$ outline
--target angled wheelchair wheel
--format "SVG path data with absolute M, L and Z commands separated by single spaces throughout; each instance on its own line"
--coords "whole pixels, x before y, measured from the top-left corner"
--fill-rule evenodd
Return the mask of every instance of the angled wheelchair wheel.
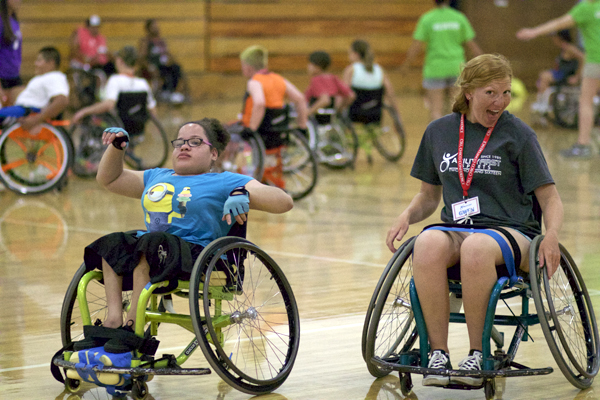
M 130 141 L 125 154 L 125 162 L 132 168 L 138 170 L 143 170 L 161 167 L 166 162 L 169 155 L 169 145 L 167 134 L 160 121 L 153 114 L 149 114 L 151 118 L 145 123 L 144 132 L 138 134 L 130 132 Z
M 558 125 L 565 128 L 574 129 L 578 128 L 578 120 L 579 102 L 580 88 L 576 86 L 561 85 L 556 88 L 550 99 L 550 103 L 552 106 L 551 115 L 554 122 Z
M 367 363 L 366 352 L 368 333 L 372 315 L 382 287 L 389 274 L 390 271 L 397 261 L 399 257 L 407 246 L 412 246 L 414 237 L 412 237 L 401 244 L 385 267 L 377 283 L 368 306 L 363 327 L 361 346 L 362 353 L 364 361 Z
M 86 70 L 79 68 L 70 68 L 66 73 L 70 88 L 69 103 L 71 110 L 78 110 L 84 107 L 94 104 L 97 100 L 98 88 L 101 82 L 101 78 L 90 70 Z
M 83 339 L 83 326 L 88 323 L 94 324 L 96 320 L 105 321 L 108 309 L 104 286 L 102 280 L 102 273 L 99 271 L 92 271 L 86 275 L 86 269 L 83 263 L 77 271 L 71 281 L 67 289 L 63 302 L 60 319 L 62 344 L 65 346 L 71 342 Z M 88 309 L 81 309 L 77 300 L 79 284 L 83 281 L 80 294 L 85 294 Z M 128 307 L 131 301 L 131 291 L 123 291 L 123 312 L 125 316 Z
M 375 377 L 379 378 L 389 374 L 389 370 L 382 369 L 371 362 L 371 358 L 392 359 L 397 357 L 399 353 L 409 351 L 417 339 L 416 325 L 410 302 L 409 287 L 413 273 L 412 268 L 412 254 L 415 238 L 412 238 L 405 244 L 400 252 L 395 253 L 392 265 L 380 289 L 369 321 L 364 321 L 369 324 L 367 334 L 364 355 L 369 372 Z
M 330 124 L 319 125 L 316 121 L 312 121 L 309 131 L 309 143 L 311 148 L 316 154 L 320 162 L 326 166 L 334 169 L 338 169 L 353 166 L 356 159 L 358 148 L 358 138 L 350 121 L 346 123 L 342 120 L 334 117 Z
M 589 295 L 580 273 L 573 259 L 564 247 L 560 244 L 561 256 L 560 266 L 550 280 L 546 272 L 546 268 L 539 268 L 538 255 L 539 245 L 544 236 L 538 236 L 531 242 L 530 259 L 530 283 L 537 312 L 544 335 L 554 358 L 567 380 L 576 387 L 582 389 L 590 386 L 599 369 L 600 356 L 597 323 Z
M 310 193 L 316 185 L 318 177 L 318 164 L 317 157 L 311 149 L 305 135 L 296 130 L 292 130 L 285 133 L 284 144 L 281 151 L 281 160 L 283 173 L 282 177 L 285 191 L 295 200 L 301 199 Z M 264 175 L 267 176 L 267 168 Z
M 102 143 L 102 135 L 105 129 L 112 127 L 123 127 L 122 123 L 117 117 L 110 113 L 105 113 L 101 114 L 87 116 L 79 123 L 72 126 L 70 134 L 74 144 L 74 151 L 73 172 L 77 175 L 83 177 L 93 177 L 96 175 L 99 163 L 106 148 Z
M 264 163 L 265 147 L 264 142 L 258 133 L 254 132 L 249 136 L 244 135 L 243 138 L 235 128 L 229 128 L 232 139 L 214 167 L 216 171 L 220 172 L 225 171 L 233 172 L 253 177 L 255 179 L 260 180 L 264 172 Z
M 59 128 L 46 123 L 41 124 L 39 131 L 33 134 L 25 130 L 17 123 L 4 130 L 0 136 L 0 179 L 7 188 L 22 194 L 38 194 L 56 188 L 60 189 L 66 182 L 68 171 L 71 165 L 73 151 L 71 139 L 66 132 Z
M 291 372 L 298 350 L 300 329 L 297 305 L 289 283 L 276 263 L 262 250 L 248 241 L 237 238 L 225 237 L 214 242 L 206 248 L 194 267 L 190 284 L 190 308 L 194 329 L 200 345 L 210 364 L 224 381 L 240 391 L 251 394 L 262 394 L 271 392 L 283 384 Z M 206 260 L 210 260 L 206 266 L 201 264 Z
M 382 117 L 381 124 L 373 129 L 373 135 L 372 140 L 374 146 L 383 157 L 392 162 L 398 161 L 402 156 L 405 150 L 406 135 L 402 124 L 400 118 L 395 109 L 385 104 L 382 109 Z

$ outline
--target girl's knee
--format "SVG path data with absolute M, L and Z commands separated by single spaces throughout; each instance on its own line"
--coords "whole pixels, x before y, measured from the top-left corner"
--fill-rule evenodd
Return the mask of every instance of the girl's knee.
M 450 265 L 455 264 L 458 260 L 458 250 L 460 245 L 457 239 L 450 234 L 446 232 L 435 230 L 429 230 L 421 233 L 416 239 L 413 253 L 415 264 L 432 265 L 440 264 L 445 268 Z

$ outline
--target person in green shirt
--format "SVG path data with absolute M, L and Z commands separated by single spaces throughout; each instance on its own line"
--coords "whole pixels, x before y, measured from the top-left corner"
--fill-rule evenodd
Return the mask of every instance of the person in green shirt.
M 563 149 L 560 153 L 563 157 L 576 158 L 588 158 L 592 157 L 591 134 L 594 123 L 594 97 L 600 88 L 600 0 L 582 0 L 564 15 L 532 28 L 523 28 L 517 32 L 516 37 L 521 40 L 530 40 L 540 36 L 575 27 L 579 29 L 583 37 L 586 56 L 582 74 L 578 116 L 579 125 L 577 142 L 567 149 Z
M 446 98 L 453 98 L 453 90 L 456 80 L 460 73 L 461 64 L 466 62 L 465 47 L 470 51 L 472 58 L 483 53 L 474 40 L 475 32 L 465 15 L 449 6 L 449 0 L 434 0 L 436 8 L 422 15 L 413 34 L 413 40 L 407 52 L 405 60 L 400 69 L 405 71 L 420 53 L 425 45 L 425 57 L 422 74 L 423 78 L 423 87 L 426 91 L 426 101 L 430 110 L 431 120 L 435 120 L 443 116 L 444 105 Z

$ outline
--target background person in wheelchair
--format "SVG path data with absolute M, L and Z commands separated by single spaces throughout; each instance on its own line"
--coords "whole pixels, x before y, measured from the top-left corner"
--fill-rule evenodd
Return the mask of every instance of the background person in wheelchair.
M 395 251 L 395 241 L 403 238 L 410 225 L 424 220 L 435 212 L 442 197 L 444 206 L 440 215 L 443 222 L 469 222 L 490 227 L 502 227 L 513 236 L 522 254 L 527 254 L 531 238 L 542 231 L 532 212 L 534 193 L 541 205 L 546 233 L 539 249 L 540 266 L 547 266 L 549 277 L 556 271 L 560 260 L 558 234 L 563 218 L 562 203 L 534 132 L 522 121 L 504 110 L 510 102 L 512 70 L 508 60 L 500 55 L 483 54 L 466 63 L 457 81 L 460 92 L 455 99 L 452 113 L 430 123 L 424 134 L 411 172 L 412 176 L 422 181 L 420 191 L 395 221 L 387 235 L 386 243 L 391 251 Z M 413 257 L 414 281 L 423 312 L 432 351 L 428 366 L 437 369 L 451 369 L 448 346 L 449 298 L 447 269 L 460 262 L 463 298 L 471 352 L 458 365 L 461 370 L 481 370 L 482 354 L 482 338 L 485 314 L 492 288 L 500 276 L 508 276 L 499 244 L 487 234 L 426 230 L 419 235 L 414 246 Z M 444 386 L 450 384 L 450 377 L 441 375 L 424 375 L 423 385 Z M 452 383 L 476 386 L 483 384 L 481 377 L 453 376 Z M 529 269 L 528 257 L 522 257 L 516 271 L 522 275 Z M 459 216 L 461 210 L 480 209 L 478 213 Z
M 159 168 L 145 171 L 132 171 L 123 168 L 124 150 L 128 136 L 122 128 L 108 128 L 103 135 L 103 141 L 108 147 L 100 163 L 97 176 L 97 181 L 109 191 L 128 197 L 141 198 L 147 231 L 132 234 L 119 232 L 106 235 L 86 247 L 84 257 L 86 267 L 90 270 L 102 269 L 108 307 L 108 313 L 102 328 L 120 328 L 131 332 L 134 325 L 139 295 L 146 284 L 172 279 L 189 280 L 194 261 L 205 246 L 217 238 L 227 235 L 233 218 L 241 225 L 246 221 L 249 208 L 274 213 L 285 213 L 293 207 L 293 202 L 289 195 L 277 188 L 266 186 L 247 176 L 228 172 L 210 173 L 214 163 L 229 141 L 229 134 L 216 119 L 204 119 L 184 124 L 179 130 L 177 139 L 173 141 L 172 169 Z M 118 339 L 103 339 L 91 336 L 75 344 L 75 351 L 104 345 L 105 352 L 117 353 L 129 351 L 133 349 Z M 131 306 L 123 328 L 122 305 L 122 291 L 124 283 L 131 285 L 131 278 L 133 287 Z
M 351 104 L 356 97 L 350 88 L 335 75 L 327 72 L 331 62 L 330 55 L 324 51 L 316 51 L 309 54 L 307 70 L 310 77 L 310 83 L 304 94 L 309 105 L 308 114 L 310 116 L 316 113 L 319 109 L 326 108 L 334 108 L 337 110 L 342 110 Z
M 23 129 L 28 131 L 45 121 L 56 117 L 61 114 L 68 104 L 69 88 L 66 76 L 58 70 L 60 66 L 60 53 L 55 47 L 44 47 L 39 52 L 35 61 L 35 75 L 28 83 L 24 90 L 18 95 L 14 106 L 0 108 L 0 122 L 6 120 L 3 125 L 9 124 L 16 119 L 20 122 Z
M 280 75 L 268 70 L 268 50 L 262 46 L 254 45 L 245 49 L 240 55 L 242 74 L 248 79 L 244 101 L 244 108 L 242 116 L 242 125 L 247 128 L 259 133 L 264 141 L 266 149 L 274 148 L 282 145 L 279 133 L 273 129 L 277 126 L 277 122 L 280 118 L 280 113 L 287 113 L 285 106 L 288 99 L 295 105 L 297 113 L 297 124 L 300 129 L 306 130 L 307 116 L 307 105 L 303 94 L 298 90 L 296 86 Z M 288 118 L 284 118 L 285 123 Z
M 136 64 L 138 59 L 137 52 L 133 46 L 125 46 L 117 52 L 115 59 L 116 68 L 118 73 L 110 77 L 106 85 L 104 99 L 99 102 L 83 108 L 75 113 L 72 119 L 72 123 L 79 123 L 85 116 L 100 114 L 115 110 L 120 94 L 125 93 L 136 92 L 147 93 L 146 99 L 146 103 L 148 111 L 155 114 L 156 103 L 149 85 L 145 79 L 135 76 L 136 68 Z M 143 133 L 143 132 L 128 132 L 133 135 Z

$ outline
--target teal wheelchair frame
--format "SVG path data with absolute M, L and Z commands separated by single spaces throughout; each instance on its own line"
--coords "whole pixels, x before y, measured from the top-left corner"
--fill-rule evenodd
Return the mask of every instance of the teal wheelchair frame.
M 451 383 L 446 388 L 457 389 L 484 389 L 486 399 L 493 399 L 496 391 L 495 378 L 550 374 L 553 368 L 530 368 L 514 361 L 520 343 L 529 340 L 528 328 L 539 323 L 557 365 L 569 382 L 578 388 L 584 389 L 590 386 L 599 369 L 600 349 L 597 324 L 590 298 L 580 273 L 573 259 L 564 247 L 560 245 L 561 257 L 560 266 L 551 279 L 547 277 L 546 268 L 539 268 L 538 251 L 543 235 L 534 237 L 530 247 L 529 258 L 530 271 L 529 278 L 501 277 L 493 288 L 487 308 L 482 343 L 483 362 L 481 372 L 427 369 L 430 347 L 428 342 L 427 331 L 414 283 L 412 279 L 412 252 L 416 237 L 411 238 L 402 244 L 386 267 L 376 287 L 369 305 L 363 328 L 362 345 L 363 357 L 371 374 L 375 377 L 384 377 L 392 371 L 398 371 L 402 393 L 407 396 L 413 388 L 411 374 L 482 377 L 484 382 L 479 386 L 468 386 Z M 496 315 L 497 301 L 521 297 L 521 312 L 519 316 L 509 308 L 511 315 Z M 515 326 L 515 331 L 507 351 L 503 350 L 504 344 L 504 333 L 497 330 L 496 326 Z M 450 322 L 465 323 L 465 316 L 451 302 Z M 449 285 L 451 296 L 460 297 L 462 288 L 459 282 L 450 280 Z M 530 313 L 530 298 L 534 300 L 536 313 Z M 492 340 L 497 348 L 492 350 Z
M 131 368 L 105 367 L 101 369 L 94 367 L 93 372 L 113 373 L 131 376 L 131 381 L 124 390 L 138 400 L 146 399 L 148 392 L 147 382 L 154 375 L 204 375 L 212 372 L 207 368 L 181 368 L 199 346 L 209 363 L 226 383 L 243 392 L 257 395 L 271 392 L 280 386 L 290 374 L 298 351 L 300 330 L 297 306 L 291 287 L 277 263 L 258 247 L 242 237 L 225 236 L 208 244 L 195 261 L 190 281 L 165 281 L 147 285 L 140 295 L 134 332 L 141 337 L 155 337 L 161 324 L 175 324 L 194 335 L 178 356 L 166 355 L 157 359 L 134 350 Z M 53 364 L 63 369 L 66 376 L 64 383 L 67 389 L 74 393 L 81 390 L 81 381 L 75 373 L 77 365 L 69 360 L 72 354 L 72 343 L 83 338 L 83 326 L 105 319 L 107 308 L 101 271 L 88 271 L 82 263 L 67 290 L 61 311 L 61 333 L 64 349 L 53 358 Z M 174 313 L 165 301 L 169 295 L 189 299 L 189 315 Z M 131 291 L 124 291 L 123 314 L 129 309 Z

